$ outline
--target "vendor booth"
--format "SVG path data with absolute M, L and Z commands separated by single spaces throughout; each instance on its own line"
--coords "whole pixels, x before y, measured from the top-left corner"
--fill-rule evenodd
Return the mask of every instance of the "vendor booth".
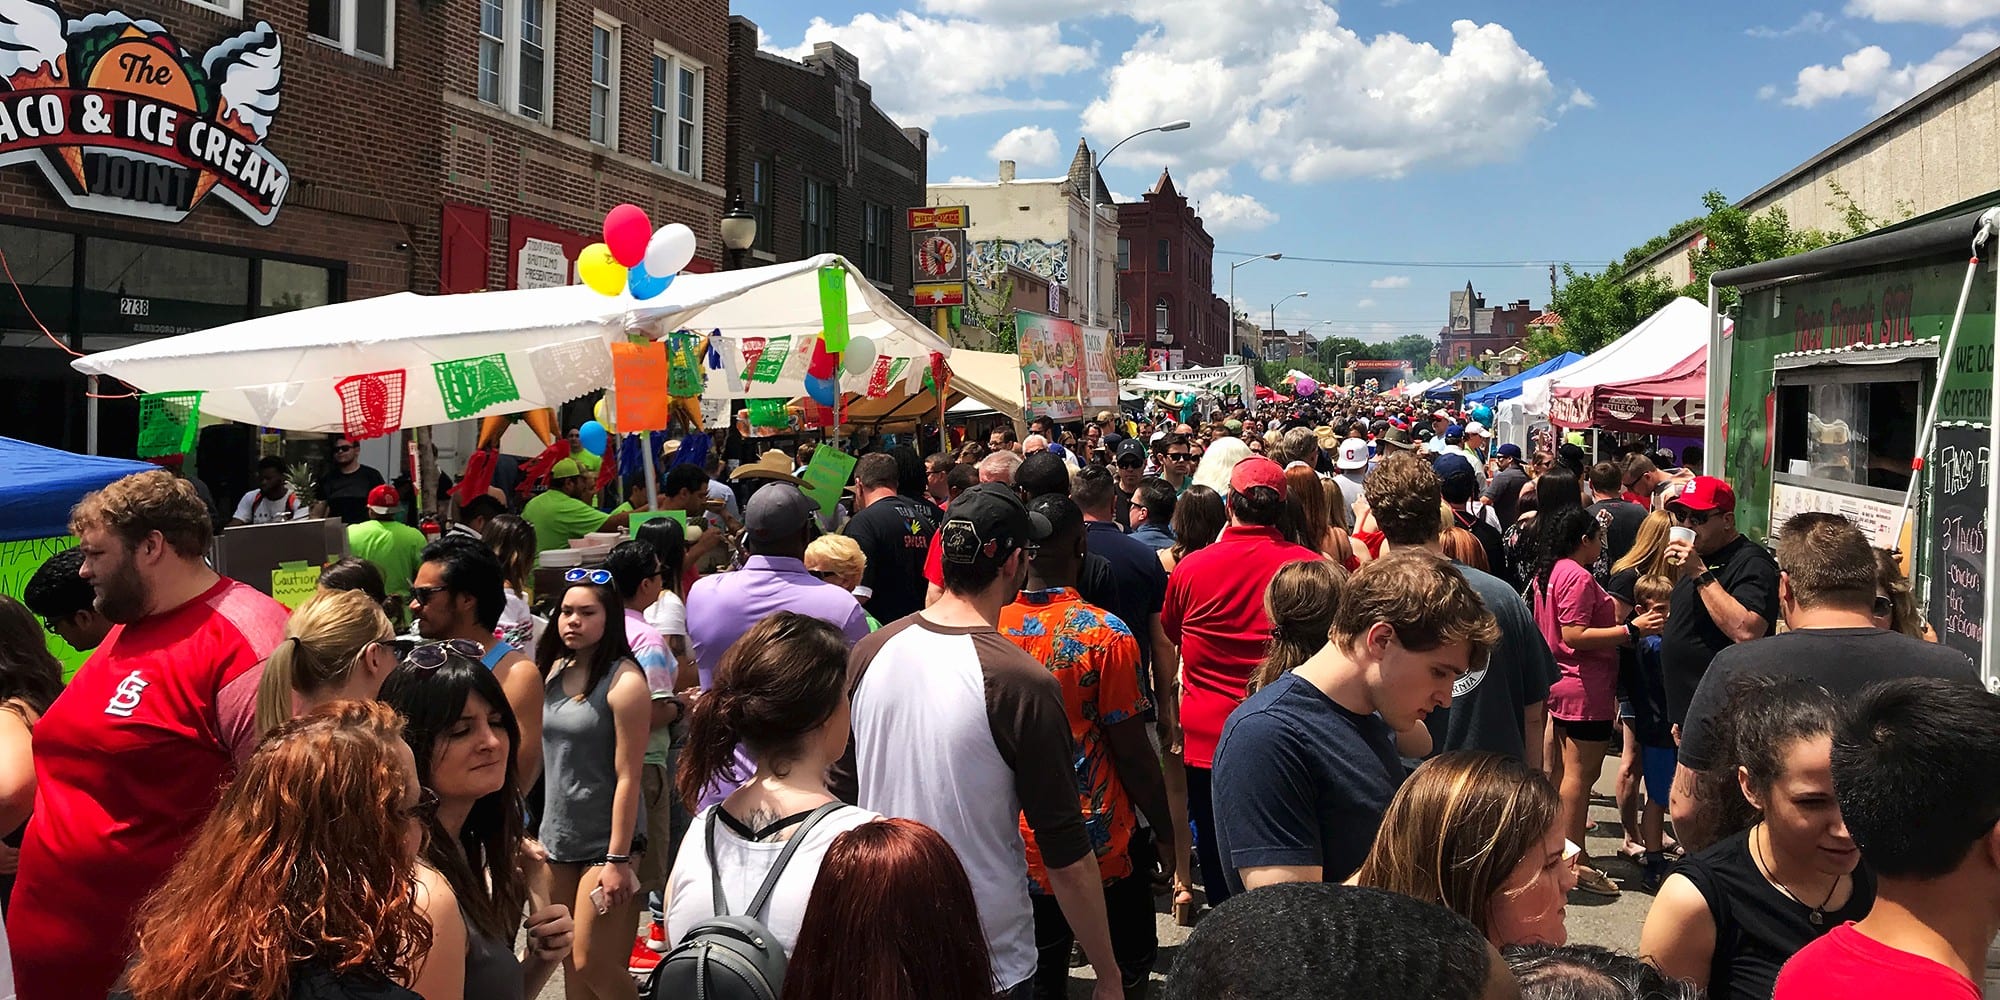
M 1525 383 L 1522 398 L 1529 416 L 1544 416 L 1552 422 L 1567 427 L 1589 426 L 1593 395 L 1597 388 L 1608 383 L 1658 377 L 1707 342 L 1709 309 L 1694 299 L 1679 296 L 1610 344 L 1573 365 Z
M 1482 403 L 1491 406 L 1496 406 L 1502 402 L 1519 396 L 1525 383 L 1531 379 L 1559 371 L 1584 359 L 1584 355 L 1571 352 L 1564 353 L 1539 363 L 1501 381 L 1468 394 L 1465 401 L 1469 405 Z
M 1563 411 L 1552 414 L 1552 423 L 1567 428 L 1593 427 L 1614 432 L 1685 437 L 1700 435 L 1706 416 L 1707 345 L 1703 346 L 1657 376 L 1604 384 L 1594 388 L 1589 397 L 1590 412 L 1583 421 L 1571 421 Z
M 1011 353 L 979 352 L 961 349 L 953 351 L 946 363 L 949 374 L 946 400 L 948 420 L 1005 414 L 1011 421 L 1019 437 L 1027 434 L 1017 357 Z M 938 403 L 934 393 L 919 392 L 912 395 L 895 394 L 879 398 L 851 395 L 844 413 L 849 426 L 886 428 L 901 424 L 936 424 Z
M 1147 372 L 1120 382 L 1120 389 L 1147 395 L 1168 397 L 1190 391 L 1205 395 L 1228 406 L 1243 406 L 1254 411 L 1259 408 L 1260 398 L 1257 394 L 1252 369 L 1246 365 L 1178 369 L 1170 371 Z

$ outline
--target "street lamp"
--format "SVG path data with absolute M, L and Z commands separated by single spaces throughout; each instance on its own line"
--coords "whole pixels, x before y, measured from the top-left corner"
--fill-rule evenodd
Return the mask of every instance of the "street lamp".
M 1353 351 L 1347 351 L 1345 352 L 1336 352 L 1334 362 L 1331 371 L 1339 381 L 1338 384 L 1346 387 L 1347 383 L 1344 374 L 1344 370 L 1339 367 L 1340 360 L 1345 357 L 1357 353 Z
M 1236 305 L 1236 298 L 1234 293 L 1236 269 L 1254 261 L 1265 260 L 1277 261 L 1282 259 L 1282 252 L 1272 252 L 1251 257 L 1241 261 L 1231 263 L 1229 273 L 1229 308 L 1231 319 L 1230 324 L 1231 328 L 1230 335 L 1233 341 Z M 1261 336 L 1259 342 L 1261 346 Z
M 1181 119 L 1138 131 L 1122 139 L 1101 156 L 1094 156 L 1090 176 L 1086 179 L 1088 211 L 1087 257 L 1089 268 L 1088 302 L 1089 314 L 1087 325 L 1096 326 L 1098 314 L 1098 266 L 1095 234 L 1098 202 L 1096 197 L 1098 189 L 1097 177 L 1103 163 L 1125 143 L 1138 136 L 1154 132 L 1168 132 L 1184 130 L 1191 127 L 1189 120 Z
M 748 209 L 739 193 L 732 195 L 728 210 L 721 218 L 719 224 L 720 237 L 730 259 L 731 270 L 742 268 L 742 256 L 755 244 L 758 231 L 758 220 Z
M 1275 332 L 1276 328 L 1275 323 L 1275 313 L 1278 306 L 1293 298 L 1304 298 L 1309 297 L 1309 292 L 1303 291 L 1297 291 L 1273 303 L 1270 309 L 1271 321 L 1268 330 Z M 1289 358 L 1289 352 L 1287 354 Z

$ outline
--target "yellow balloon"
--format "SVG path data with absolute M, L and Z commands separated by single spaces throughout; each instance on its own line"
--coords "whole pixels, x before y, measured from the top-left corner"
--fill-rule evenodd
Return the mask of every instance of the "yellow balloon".
M 613 433 L 617 433 L 606 404 L 606 400 L 601 399 L 594 404 L 593 415 L 598 422 L 602 424 Z
M 628 275 L 628 269 L 618 263 L 604 242 L 589 244 L 580 254 L 577 261 L 578 276 L 592 289 L 607 296 L 616 296 L 624 290 Z

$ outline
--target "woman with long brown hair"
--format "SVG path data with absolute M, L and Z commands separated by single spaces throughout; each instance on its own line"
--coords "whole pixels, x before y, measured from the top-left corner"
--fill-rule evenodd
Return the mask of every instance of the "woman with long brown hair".
M 12 891 L 20 841 L 34 804 L 36 786 L 31 735 L 35 724 L 64 688 L 60 661 L 48 650 L 45 628 L 25 605 L 11 597 L 0 595 L 0 831 L 5 831 L 0 856 L 5 856 L 4 874 L 0 874 L 0 914 L 4 914 Z
M 1174 544 L 1159 553 L 1163 568 L 1170 574 L 1179 561 L 1189 554 L 1213 543 L 1228 524 L 1227 510 L 1220 494 L 1206 486 L 1192 484 L 1176 498 L 1171 525 L 1176 540 Z
M 952 847 L 935 830 L 909 819 L 877 819 L 840 834 L 828 848 L 810 897 L 785 979 L 783 1000 L 970 1000 L 992 995 L 990 957 L 969 880 Z
M 1212 488 L 1192 483 L 1176 498 L 1171 525 L 1176 542 L 1158 553 L 1163 568 L 1170 574 L 1181 559 L 1213 543 L 1227 524 L 1228 516 L 1222 497 Z M 1188 791 L 1179 718 L 1180 664 L 1155 665 L 1156 675 L 1171 678 L 1157 699 L 1164 780 L 1168 791 L 1170 814 L 1177 824 L 1185 827 L 1188 810 Z M 1178 925 L 1193 926 L 1197 909 L 1192 890 L 1193 870 L 1190 857 L 1175 857 L 1171 876 L 1173 891 L 1172 907 Z
M 1544 776 L 1513 757 L 1485 751 L 1451 751 L 1426 761 L 1405 781 L 1389 805 L 1372 848 L 1353 880 L 1355 884 L 1393 891 L 1443 906 L 1472 922 L 1495 947 L 1528 944 L 1562 945 L 1567 942 L 1564 905 L 1577 876 L 1566 855 L 1557 793 Z
M 531 611 L 533 571 L 538 555 L 534 527 L 515 514 L 501 514 L 490 518 L 481 538 L 500 561 L 503 571 L 503 590 L 505 602 L 498 629 L 501 638 L 518 649 L 528 650 L 536 647 L 548 623 Z
M 133 1000 L 415 1000 L 407 985 L 431 943 L 431 927 L 417 911 L 414 871 L 425 824 L 436 803 L 419 785 L 412 753 L 401 737 L 403 720 L 381 702 L 340 702 L 279 726 L 249 758 L 167 877 L 138 912 L 135 952 L 122 995 Z
M 1327 643 L 1333 618 L 1338 608 L 1345 580 L 1345 572 L 1328 561 L 1301 561 L 1283 565 L 1273 577 L 1264 594 L 1265 609 L 1273 627 L 1264 658 L 1253 671 L 1246 686 L 1246 697 L 1308 660 Z
M 1321 551 L 1350 573 L 1359 569 L 1361 562 L 1354 554 L 1351 532 L 1351 509 L 1338 482 L 1332 479 L 1321 479 L 1319 486 L 1327 507 L 1329 529 L 1328 546 Z

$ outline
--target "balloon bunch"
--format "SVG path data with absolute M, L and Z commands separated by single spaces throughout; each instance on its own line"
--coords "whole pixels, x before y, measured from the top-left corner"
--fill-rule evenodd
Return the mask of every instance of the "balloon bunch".
M 695 256 L 696 238 L 690 227 L 673 222 L 654 231 L 645 211 L 632 204 L 619 204 L 608 212 L 603 223 L 603 241 L 586 246 L 577 259 L 578 276 L 593 290 L 611 297 L 627 291 L 634 300 L 648 300 L 662 293 Z
M 842 349 L 833 348 L 830 337 L 824 334 L 814 342 L 812 354 L 804 380 L 807 396 L 824 407 L 833 407 L 839 394 L 838 375 L 863 376 L 875 365 L 879 355 L 877 343 L 865 336 L 851 336 Z
M 587 421 L 578 428 L 578 443 L 584 451 L 594 455 L 603 456 L 612 446 L 616 432 L 612 428 L 612 421 L 605 401 L 601 399 L 594 404 L 593 411 L 594 419 Z

